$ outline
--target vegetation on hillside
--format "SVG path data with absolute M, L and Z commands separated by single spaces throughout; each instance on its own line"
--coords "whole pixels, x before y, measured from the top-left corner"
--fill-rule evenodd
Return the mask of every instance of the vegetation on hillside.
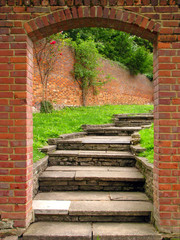
M 98 88 L 111 79 L 111 76 L 107 76 L 105 81 L 98 79 L 98 75 L 99 57 L 102 56 L 115 62 L 117 62 L 123 67 L 129 70 L 131 74 L 135 75 L 139 73 L 145 74 L 152 80 L 153 65 L 152 44 L 148 41 L 132 35 L 112 29 L 100 28 L 84 28 L 80 29 L 76 29 L 65 32 L 61 31 L 61 32 L 39 41 L 35 46 L 35 52 L 36 60 L 39 71 L 41 82 L 43 86 L 43 93 L 41 107 L 42 112 L 52 112 L 51 103 L 47 101 L 47 89 L 49 76 L 53 71 L 57 58 L 57 54 L 61 49 L 65 41 L 73 47 L 75 52 L 75 61 L 73 74 L 82 91 L 82 101 L 84 107 L 86 104 L 86 96 L 90 88 L 93 87 L 94 94 L 98 94 Z
M 110 123 L 112 119 L 113 114 L 120 114 L 127 113 L 131 114 L 138 113 L 145 113 L 153 110 L 153 105 L 114 105 L 112 106 L 108 105 L 103 106 L 84 107 L 70 108 L 65 108 L 59 111 L 55 111 L 50 114 L 40 113 L 36 113 L 33 115 L 34 129 L 33 127 L 34 139 L 33 147 L 34 155 L 34 161 L 36 161 L 45 155 L 41 153 L 37 149 L 47 144 L 48 137 L 49 138 L 57 137 L 62 134 L 70 133 L 82 131 L 81 126 L 83 124 L 103 124 Z
M 70 39 L 74 42 L 79 42 L 79 38 L 82 41 L 87 41 L 90 39 L 96 43 L 96 47 L 99 53 L 106 58 L 120 63 L 120 64 L 125 66 L 129 70 L 131 74 L 136 74 L 140 73 L 145 74 L 152 80 L 153 68 L 153 57 L 152 53 L 153 49 L 152 43 L 139 37 L 133 36 L 127 33 L 119 31 L 113 29 L 103 28 L 82 28 L 80 29 L 76 29 L 70 30 L 64 33 L 63 32 L 64 36 Z

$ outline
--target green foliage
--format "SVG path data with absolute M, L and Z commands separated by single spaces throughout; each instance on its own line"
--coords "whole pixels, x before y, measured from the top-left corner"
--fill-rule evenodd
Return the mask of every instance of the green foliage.
M 80 40 L 82 39 L 77 39 L 77 42 L 72 42 L 72 44 L 71 44 L 75 50 L 75 59 L 74 70 L 73 75 L 74 73 L 75 78 L 79 85 L 82 91 L 82 95 L 83 105 L 84 107 L 86 104 L 86 96 L 90 87 L 93 87 L 94 93 L 95 94 L 99 93 L 98 92 L 98 87 L 102 86 L 107 81 L 103 81 L 99 79 L 98 78 L 98 74 L 99 58 L 100 56 L 96 47 L 96 44 L 90 38 L 86 41 Z M 106 78 L 109 79 L 109 77 Z
M 142 46 L 148 51 L 151 53 L 153 52 L 153 44 L 147 40 L 141 38 L 136 36 L 132 36 L 133 40 L 138 46 Z
M 131 114 L 138 113 L 144 113 L 148 112 L 153 109 L 153 105 L 107 105 L 103 106 L 83 107 L 65 108 L 59 111 L 54 111 L 50 114 L 40 113 L 33 113 L 33 129 L 34 141 L 33 145 L 34 149 L 34 155 L 33 159 L 36 161 L 44 156 L 43 154 L 38 151 L 38 149 L 47 144 L 48 137 L 49 138 L 57 137 L 61 134 L 69 133 L 78 132 L 82 131 L 81 126 L 83 124 L 103 124 L 110 123 L 112 118 L 113 114 L 120 114 L 127 113 Z
M 74 67 L 74 73 L 75 77 L 79 84 L 82 90 L 83 89 L 87 89 L 91 86 L 97 85 L 96 84 L 96 80 L 98 72 L 97 69 L 98 65 L 99 55 L 94 42 L 90 40 L 86 41 L 82 41 L 78 44 L 74 45 L 75 47 L 75 57 L 76 61 Z
M 146 73 L 145 76 L 151 81 L 153 81 L 153 73 Z
M 84 28 L 82 29 L 74 29 L 66 32 L 66 36 L 70 38 L 75 42 L 79 43 L 79 39 L 86 41 L 91 38 L 96 43 L 96 47 L 98 50 L 98 52 L 106 58 L 120 63 L 127 67 L 130 70 L 131 74 L 137 74 L 139 73 L 151 75 L 153 69 L 152 65 L 153 63 L 152 52 L 153 48 L 152 44 L 148 41 L 132 35 L 112 29 L 102 28 Z
M 149 162 L 153 163 L 154 161 L 154 124 L 152 124 L 152 126 L 148 129 L 144 129 L 139 132 L 141 137 L 141 141 L 140 143 L 142 147 L 146 148 L 146 151 L 142 153 L 140 153 L 140 156 L 145 157 L 149 160 Z
M 41 101 L 40 112 L 43 113 L 52 113 L 53 109 L 53 106 L 51 102 L 47 101 Z

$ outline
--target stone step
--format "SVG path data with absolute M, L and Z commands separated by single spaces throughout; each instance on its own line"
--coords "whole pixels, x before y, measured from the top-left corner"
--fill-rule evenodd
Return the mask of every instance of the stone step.
M 73 139 L 63 140 L 58 140 L 57 143 L 57 149 L 60 150 L 89 150 L 108 151 L 129 151 L 130 149 L 130 145 L 131 137 L 129 136 L 85 136 L 87 137 Z
M 39 178 L 39 187 L 40 191 L 67 191 L 76 190 L 76 191 L 80 190 L 87 191 L 91 190 L 98 191 L 102 190 L 107 191 L 144 191 L 144 178 L 142 174 L 136 168 L 132 167 L 104 167 L 100 166 L 96 167 L 92 166 L 91 167 L 85 166 L 53 166 L 48 168 L 42 174 Z
M 114 127 L 110 127 L 102 128 L 103 127 L 97 128 L 98 127 L 94 128 L 93 127 L 91 128 L 89 127 L 86 131 L 88 135 L 95 135 L 112 136 L 129 136 L 133 133 L 137 131 L 140 131 L 142 129 L 139 125 L 139 127 L 118 127 L 112 126 Z
M 162 239 L 160 234 L 156 232 L 155 228 L 150 224 L 144 223 L 94 223 L 93 226 L 93 240 L 97 240 L 99 236 L 99 240 L 160 240 Z
M 139 113 L 141 114 L 130 114 L 132 115 L 128 114 L 115 114 L 114 113 L 113 118 L 118 119 L 122 119 L 133 120 L 131 119 L 135 120 L 136 119 L 145 121 L 143 120 L 152 120 L 154 119 L 154 115 L 151 113 L 143 113 L 145 114 L 141 113 L 143 114 Z
M 128 122 L 128 126 L 131 127 L 143 126 L 143 128 L 147 128 L 145 127 L 151 125 L 151 123 L 154 121 L 141 121 L 135 120 L 133 121 L 134 120 Z M 118 127 L 127 127 L 127 121 L 125 120 L 121 121 L 123 120 L 119 121 L 121 120 L 115 120 L 115 126 Z
M 113 201 L 109 200 L 93 201 L 79 201 L 45 200 L 33 200 L 33 207 L 36 221 L 58 221 L 89 222 L 87 221 L 96 222 L 149 222 L 152 210 L 152 204 L 147 201 Z
M 49 154 L 49 165 L 52 166 L 56 165 L 67 166 L 78 166 L 76 165 L 85 166 L 117 166 L 124 167 L 124 166 L 128 167 L 135 166 L 135 162 L 136 162 L 134 157 L 130 152 L 120 151 L 119 152 L 115 151 L 93 151 L 73 150 L 58 150 L 54 152 Z
M 35 196 L 34 200 L 45 200 L 64 201 L 149 201 L 149 200 L 146 194 L 141 192 L 113 192 L 93 191 L 62 191 L 60 192 L 43 192 L 39 193 Z
M 41 240 L 39 239 L 48 240 L 95 240 L 99 237 L 100 240 L 161 240 L 161 236 L 159 235 L 151 224 L 145 223 L 85 223 L 63 222 L 36 222 L 31 225 L 23 235 L 23 240 Z
M 152 123 L 154 119 L 154 116 L 151 114 L 143 114 L 131 115 L 131 116 L 123 114 L 124 115 L 114 115 L 114 122 L 116 127 L 135 127 L 139 126 L 148 125 Z

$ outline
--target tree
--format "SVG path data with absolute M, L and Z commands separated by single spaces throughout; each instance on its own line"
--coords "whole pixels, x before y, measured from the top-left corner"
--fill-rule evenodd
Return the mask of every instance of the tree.
M 55 64 L 58 58 L 57 59 L 58 54 L 61 54 L 60 51 L 63 45 L 63 42 L 61 37 L 58 33 L 58 35 L 52 35 L 51 37 L 45 38 L 36 43 L 34 47 L 35 58 L 39 72 L 41 83 L 43 88 L 42 95 L 42 100 L 41 105 L 44 110 L 43 111 L 47 113 L 52 111 L 52 107 L 50 103 L 47 100 L 47 89 L 49 77 L 53 70 L 54 70 Z
M 74 42 L 72 44 L 75 50 L 75 59 L 76 61 L 74 65 L 74 76 L 82 91 L 82 100 L 83 106 L 86 106 L 86 98 L 88 91 L 90 87 L 93 87 L 95 93 L 96 91 L 97 93 L 97 88 L 98 86 L 102 86 L 107 81 L 100 81 L 100 79 L 98 79 L 98 69 L 97 71 L 99 56 L 98 51 L 96 47 L 96 44 L 90 39 L 86 41 L 79 40 L 78 43 Z

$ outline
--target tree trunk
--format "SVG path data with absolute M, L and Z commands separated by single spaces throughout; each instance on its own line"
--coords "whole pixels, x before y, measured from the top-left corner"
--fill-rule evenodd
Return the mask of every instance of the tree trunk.
M 86 90 L 84 89 L 82 89 L 82 105 L 85 106 L 86 106 Z
M 42 100 L 42 101 L 41 105 L 42 103 L 44 110 L 45 114 L 46 113 L 50 112 L 48 111 L 47 100 L 47 85 L 45 84 L 43 84 Z
M 42 89 L 42 100 L 44 103 L 45 99 L 45 86 L 43 84 Z

